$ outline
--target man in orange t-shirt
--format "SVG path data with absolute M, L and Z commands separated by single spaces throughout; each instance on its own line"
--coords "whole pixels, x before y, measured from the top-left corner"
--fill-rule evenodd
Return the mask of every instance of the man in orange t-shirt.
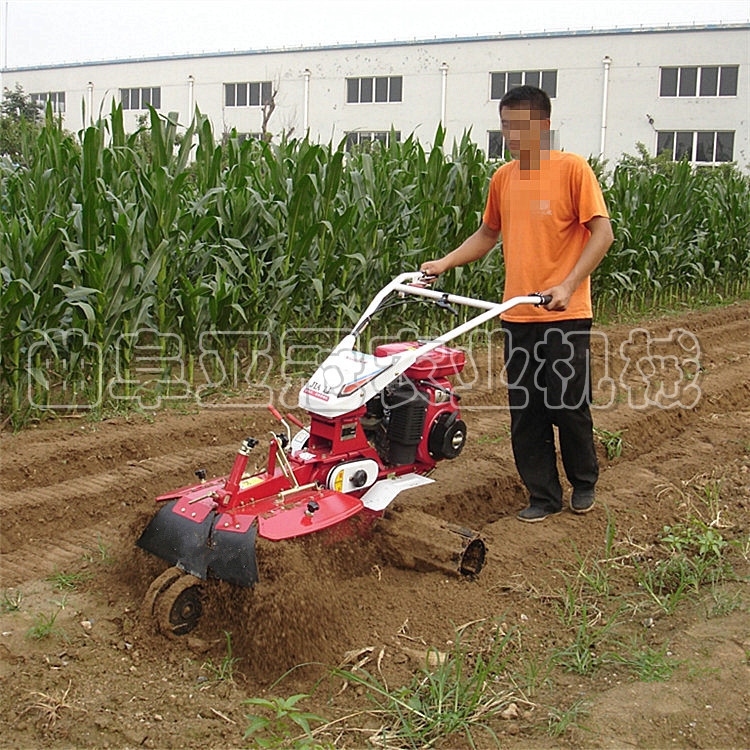
M 494 248 L 502 234 L 506 274 L 504 299 L 537 291 L 552 298 L 544 307 L 519 306 L 502 315 L 505 334 L 505 354 L 511 414 L 511 436 L 516 466 L 529 494 L 529 506 L 518 514 L 519 520 L 535 522 L 562 511 L 562 489 L 558 475 L 553 426 L 557 427 L 564 470 L 573 490 L 569 507 L 578 514 L 592 510 L 598 471 L 590 409 L 590 331 L 592 319 L 590 276 L 614 241 L 607 209 L 595 175 L 583 157 L 549 149 L 551 103 L 546 93 L 537 87 L 521 86 L 507 91 L 499 106 L 503 137 L 514 160 L 501 166 L 492 177 L 482 224 L 464 243 L 441 259 L 422 263 L 421 271 L 434 276 L 482 257 Z

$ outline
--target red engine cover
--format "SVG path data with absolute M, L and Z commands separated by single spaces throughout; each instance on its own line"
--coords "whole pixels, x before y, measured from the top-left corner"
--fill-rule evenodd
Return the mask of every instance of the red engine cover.
M 419 357 L 405 372 L 405 376 L 416 379 L 432 379 L 456 374 L 462 371 L 465 365 L 465 355 L 463 351 L 453 349 L 443 346 L 439 346 L 426 354 Z M 382 357 L 394 355 L 405 351 L 420 348 L 419 342 L 396 342 L 378 346 L 375 350 L 375 356 Z

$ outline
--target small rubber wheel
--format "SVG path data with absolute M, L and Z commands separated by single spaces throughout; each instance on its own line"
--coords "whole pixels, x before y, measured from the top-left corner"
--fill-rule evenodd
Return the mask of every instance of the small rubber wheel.
M 170 638 L 183 636 L 195 629 L 198 623 L 202 613 L 203 582 L 198 578 L 190 575 L 184 574 L 171 585 L 156 601 L 154 613 L 160 632 Z
M 177 567 L 170 567 L 157 577 L 151 584 L 144 598 L 143 605 L 144 614 L 149 618 L 153 617 L 155 613 L 155 605 L 160 596 L 176 581 L 186 573 Z

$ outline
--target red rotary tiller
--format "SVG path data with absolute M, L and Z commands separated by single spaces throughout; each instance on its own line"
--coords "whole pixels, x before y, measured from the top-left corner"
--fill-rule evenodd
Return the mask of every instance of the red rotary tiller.
M 464 353 L 445 344 L 519 304 L 545 305 L 550 299 L 536 293 L 497 304 L 429 289 L 430 279 L 417 272 L 400 274 L 377 294 L 350 333 L 345 336 L 299 392 L 299 406 L 308 413 L 308 425 L 289 414 L 286 418 L 269 406 L 286 431 L 271 436 L 266 469 L 247 474 L 248 457 L 259 441 L 249 437 L 242 442 L 229 475 L 207 480 L 204 472 L 197 472 L 200 482 L 156 497 L 160 507 L 137 541 L 138 546 L 171 564 L 152 584 L 146 596 L 146 606 L 166 635 L 183 635 L 196 627 L 202 611 L 203 582 L 212 577 L 250 588 L 259 580 L 255 547 L 335 528 L 349 535 L 370 528 L 400 492 L 435 481 L 427 477 L 439 460 L 457 458 L 466 442 L 466 426 L 461 417 L 458 398 L 447 377 L 461 372 L 466 362 Z M 471 307 L 478 312 L 466 322 L 429 341 L 398 342 L 378 346 L 372 355 L 355 349 L 356 341 L 378 310 L 415 299 L 426 299 L 453 311 L 455 306 Z M 416 567 L 435 567 L 461 575 L 477 575 L 484 564 L 486 548 L 478 533 L 440 521 L 436 537 L 434 518 L 429 531 L 433 542 L 424 544 L 417 560 L 412 549 L 401 561 Z M 409 517 L 409 535 L 419 534 L 418 514 Z M 292 436 L 289 422 L 299 430 Z

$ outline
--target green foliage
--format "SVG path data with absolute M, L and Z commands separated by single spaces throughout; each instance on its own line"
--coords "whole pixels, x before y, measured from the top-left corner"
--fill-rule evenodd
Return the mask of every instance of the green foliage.
M 218 664 L 214 664 L 212 658 L 202 666 L 210 675 L 209 679 L 213 682 L 226 682 L 234 684 L 235 667 L 242 657 L 234 657 L 232 647 L 231 632 L 224 631 L 226 643 L 226 652 L 223 658 Z
M 548 719 L 547 731 L 550 736 L 557 738 L 567 733 L 570 729 L 577 728 L 581 728 L 580 721 L 588 714 L 589 708 L 589 703 L 583 699 L 578 699 L 568 709 L 560 709 L 556 707 L 550 708 Z
M 612 460 L 621 456 L 624 445 L 623 433 L 627 430 L 612 431 L 594 427 L 594 435 L 604 447 L 608 459 Z
M 732 569 L 726 555 L 730 543 L 714 525 L 720 517 L 718 482 L 708 482 L 703 486 L 699 501 L 709 512 L 713 521 L 706 521 L 698 512 L 691 514 L 683 521 L 663 528 L 658 547 L 658 557 L 652 565 L 636 565 L 638 584 L 651 600 L 664 612 L 671 613 L 684 598 L 698 594 L 704 586 L 717 583 L 731 576 Z
M 4 613 L 9 612 L 15 612 L 20 610 L 23 597 L 21 590 L 11 589 L 4 589 L 2 599 L 0 602 L 0 612 Z
M 667 644 L 657 648 L 636 641 L 625 654 L 617 654 L 613 656 L 615 662 L 624 665 L 633 675 L 637 679 L 642 682 L 660 682 L 668 680 L 682 662 L 673 658 Z
M 414 136 L 346 153 L 343 143 L 324 145 L 284 136 L 275 142 L 229 137 L 219 144 L 208 120 L 199 113 L 188 126 L 151 109 L 135 133 L 125 133 L 122 107 L 113 105 L 110 113 L 75 136 L 64 132 L 49 110 L 42 125 L 19 122 L 17 158 L 0 161 L 0 344 L 1 414 L 16 426 L 57 404 L 66 409 L 99 408 L 124 400 L 138 407 L 158 406 L 163 398 L 190 400 L 207 381 L 220 390 L 263 379 L 267 353 L 281 356 L 292 332 L 308 328 L 348 329 L 374 292 L 391 278 L 455 247 L 480 224 L 489 179 L 494 167 L 466 134 L 449 148 L 440 127 L 428 152 Z M 750 287 L 750 179 L 733 166 L 701 171 L 640 156 L 624 160 L 609 174 L 597 163 L 615 226 L 616 243 L 593 279 L 599 309 L 695 298 L 699 293 L 742 294 Z M 504 275 L 501 252 L 493 252 L 469 268 L 452 270 L 442 284 L 470 296 L 499 299 Z M 149 380 L 137 377 L 137 355 L 145 346 L 158 354 L 160 371 Z M 438 325 L 439 313 L 425 307 L 419 313 L 426 332 Z M 305 334 L 305 345 L 324 344 L 323 334 Z M 394 314 L 383 322 L 399 327 L 411 323 Z
M 244 704 L 260 709 L 263 713 L 245 715 L 250 722 L 244 734 L 244 739 L 252 739 L 253 746 L 261 748 L 288 748 L 296 750 L 306 750 L 323 746 L 315 742 L 310 726 L 312 722 L 324 723 L 324 719 L 312 713 L 305 711 L 297 704 L 310 696 L 303 694 L 298 694 L 285 698 L 253 698 L 245 700 Z M 301 729 L 302 735 L 298 736 Z
M 715 168 L 693 168 L 688 161 L 671 162 L 662 155 L 653 159 L 641 145 L 638 157 L 625 156 L 604 182 L 604 192 L 610 211 L 615 241 L 593 278 L 593 289 L 599 307 L 620 310 L 636 301 L 643 311 L 655 305 L 694 300 L 702 292 L 715 291 L 718 296 L 747 292 L 750 262 L 750 177 L 731 163 Z
M 0 117 L 17 122 L 24 120 L 31 123 L 36 123 L 41 119 L 42 113 L 42 107 L 36 103 L 32 101 L 28 95 L 24 94 L 23 88 L 17 83 L 13 92 L 5 86 L 3 92 L 3 100 L 0 109 Z
M 333 673 L 349 682 L 362 686 L 376 706 L 384 725 L 377 735 L 378 742 L 386 747 L 401 747 L 428 748 L 450 736 L 463 736 L 470 747 L 475 747 L 478 733 L 484 734 L 496 743 L 497 737 L 490 723 L 518 697 L 497 679 L 504 671 L 511 657 L 512 634 L 496 628 L 489 638 L 472 643 L 471 633 L 457 631 L 453 647 L 448 654 L 440 654 L 434 650 L 428 651 L 425 666 L 419 670 L 409 685 L 391 690 L 375 676 L 363 670 L 349 671 L 338 669 Z M 480 636 L 484 629 L 476 629 Z
M 24 160 L 24 144 L 29 134 L 38 131 L 40 121 L 42 117 L 42 107 L 34 102 L 23 91 L 21 85 L 17 84 L 13 92 L 4 87 L 3 100 L 0 109 L 0 157 L 5 156 L 16 164 Z
M 57 570 L 48 576 L 47 580 L 53 583 L 56 589 L 64 591 L 77 589 L 80 585 L 88 580 L 93 576 L 89 571 L 83 571 L 72 573 L 65 573 Z
M 59 608 L 49 615 L 40 612 L 35 614 L 34 619 L 34 623 L 27 631 L 27 637 L 36 640 L 40 640 L 45 639 L 53 635 L 63 635 L 63 632 L 54 625 L 61 609 Z
M 96 549 L 87 550 L 83 555 L 83 559 L 89 563 L 97 563 L 103 565 L 110 565 L 115 561 L 108 546 L 99 535 L 98 537 Z
M 617 642 L 613 640 L 613 631 L 620 623 L 618 616 L 613 616 L 608 620 L 604 620 L 598 608 L 593 608 L 585 602 L 576 612 L 573 637 L 567 645 L 555 651 L 553 655 L 554 662 L 566 671 L 581 675 L 590 675 L 602 665 L 612 660 L 611 648 L 617 646 Z

